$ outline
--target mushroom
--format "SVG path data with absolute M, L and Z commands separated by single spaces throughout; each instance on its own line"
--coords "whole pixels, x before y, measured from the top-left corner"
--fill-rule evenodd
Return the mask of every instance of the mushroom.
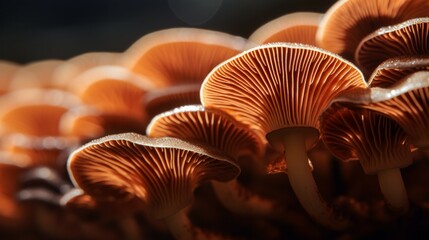
M 53 73 L 56 67 L 63 63 L 63 60 L 51 59 L 49 60 L 42 60 L 34 62 L 24 65 L 17 70 L 13 76 L 9 84 L 9 89 L 14 90 L 28 88 L 54 88 L 53 79 Z
M 247 41 L 243 38 L 220 32 L 193 28 L 171 28 L 150 33 L 137 40 L 123 54 L 122 63 L 131 70 L 152 80 L 154 84 L 161 87 L 165 87 L 173 85 L 201 83 L 206 75 L 213 68 L 221 62 L 235 55 L 243 50 Z
M 294 12 L 282 16 L 268 22 L 260 27 L 251 34 L 248 40 L 250 44 L 254 44 L 258 45 L 273 42 L 289 42 L 302 43 L 312 45 L 316 45 L 316 33 L 320 22 L 324 14 L 312 12 Z
M 144 76 L 152 81 L 158 88 L 153 93 L 149 92 L 145 102 L 151 117 L 162 112 L 184 105 L 195 104 L 200 104 L 199 99 L 199 92 L 194 91 L 200 87 L 203 80 L 208 73 L 218 64 L 242 51 L 245 47 L 247 40 L 243 38 L 220 32 L 193 28 L 172 28 L 154 32 L 146 35 L 139 39 L 124 52 L 123 59 L 123 64 L 133 71 Z M 160 109 L 153 107 L 159 104 Z
M 127 133 L 123 134 L 111 135 L 93 141 L 74 151 L 68 159 L 68 170 L 73 183 L 87 194 L 96 200 L 107 201 L 128 201 L 134 199 L 139 200 L 148 214 L 157 219 L 163 219 L 176 239 L 200 239 L 209 235 L 194 227 L 186 215 L 186 207 L 191 205 L 193 198 L 193 190 L 201 184 L 210 180 L 228 181 L 236 177 L 240 171 L 239 167 L 230 158 L 211 149 L 207 146 L 199 146 L 174 138 L 158 138 L 154 139 L 134 133 Z
M 413 57 L 394 57 L 384 61 L 375 69 L 371 75 L 368 80 L 368 84 L 372 87 L 376 87 L 387 88 L 392 86 L 405 77 L 415 72 L 420 71 L 429 70 L 429 57 L 423 57 L 415 56 Z
M 425 18 L 418 18 L 409 20 L 396 25 L 384 27 L 379 29 L 362 39 L 355 52 L 355 60 L 357 65 L 364 73 L 369 74 L 381 63 L 386 60 L 393 57 L 409 57 L 429 55 L 429 17 Z
M 19 133 L 34 136 L 59 136 L 60 134 L 58 127 L 58 123 L 62 115 L 69 109 L 73 107 L 78 106 L 79 102 L 77 98 L 66 92 L 58 90 L 51 90 L 35 88 L 13 91 L 0 97 L 0 114 L 1 130 L 2 134 L 13 133 Z
M 427 17 L 429 10 L 429 2 L 425 0 L 397 0 L 393 1 L 381 0 L 339 0 L 328 9 L 321 22 L 316 37 L 318 46 L 329 51 L 339 54 L 348 59 L 352 60 L 357 47 L 362 39 L 372 32 L 382 27 L 388 26 L 400 23 L 407 20 L 420 17 Z
M 79 100 L 70 94 L 60 90 L 44 89 L 24 89 L 11 92 L 0 97 L 0 129 L 3 139 L 2 144 L 3 149 L 13 152 L 20 152 L 30 154 L 34 163 L 50 165 L 54 167 L 58 167 L 56 158 L 64 151 L 74 147 L 80 142 L 82 136 L 74 135 L 65 135 L 61 130 L 60 124 L 61 124 L 63 115 L 72 108 L 82 106 Z M 91 133 L 86 134 L 91 135 Z
M 146 114 L 142 105 L 144 96 L 153 86 L 148 80 L 131 72 L 125 68 L 117 66 L 98 66 L 90 69 L 80 74 L 73 79 L 74 85 L 70 86 L 70 90 L 78 96 L 82 102 L 98 110 L 105 125 L 106 134 L 118 132 L 135 131 L 143 132 L 148 121 Z
M 88 52 L 76 56 L 63 62 L 62 64 L 57 67 L 53 73 L 53 79 L 54 85 L 58 88 L 68 88 L 71 86 L 75 85 L 73 78 L 85 71 L 95 67 L 107 65 L 113 65 L 120 66 L 119 61 L 121 54 L 114 52 Z
M 393 120 L 375 112 L 365 109 L 351 109 L 344 107 L 334 107 L 334 109 L 323 114 L 321 125 L 321 137 L 324 143 L 334 156 L 344 161 L 359 160 L 363 169 L 366 174 L 377 174 L 380 188 L 388 205 L 396 212 L 402 214 L 406 213 L 409 208 L 408 198 L 405 186 L 402 178 L 400 169 L 408 166 L 412 163 L 411 146 L 407 139 L 408 137 L 404 130 Z
M 429 147 L 429 97 L 429 71 L 418 71 L 407 76 L 389 88 L 381 88 L 375 87 L 371 88 L 371 101 L 368 103 L 361 104 L 362 107 L 376 111 L 396 121 L 405 131 L 409 135 L 409 140 L 413 146 L 424 149 Z
M 22 66 L 17 63 L 9 61 L 1 60 L 0 61 L 0 95 L 7 93 L 9 90 L 9 85 L 12 80 L 13 76 L 21 67 Z
M 285 43 L 274 43 L 260 46 L 249 50 L 217 66 L 207 77 L 203 83 L 201 90 L 201 103 L 208 108 L 218 108 L 223 110 L 239 121 L 248 125 L 259 134 L 261 138 L 266 137 L 275 148 L 284 151 L 288 167 L 288 176 L 292 187 L 304 209 L 321 225 L 335 229 L 340 229 L 348 226 L 347 221 L 338 218 L 320 195 L 317 185 L 312 175 L 310 166 L 308 162 L 307 151 L 318 142 L 319 116 L 331 103 L 335 98 L 357 91 L 361 91 L 367 87 L 362 75 L 356 67 L 336 55 L 309 45 Z
M 143 103 L 144 108 L 150 119 L 161 113 L 171 110 L 177 107 L 182 106 L 199 103 L 200 99 L 199 91 L 200 93 L 201 84 L 189 84 L 185 85 L 172 86 L 167 88 L 155 89 L 150 91 L 146 94 L 144 98 Z
M 263 153 L 266 143 L 260 139 L 247 127 L 238 122 L 225 113 L 216 109 L 207 109 L 199 105 L 190 105 L 181 107 L 170 111 L 162 113 L 154 117 L 148 126 L 146 134 L 150 137 L 173 137 L 196 143 L 204 143 L 215 147 L 237 161 L 245 155 L 250 156 L 256 165 L 262 165 L 259 162 Z M 226 182 L 221 182 L 213 181 L 212 184 L 217 197 L 224 206 L 231 211 L 236 213 L 252 215 L 273 215 L 275 207 L 274 202 L 251 192 L 237 181 L 237 178 Z

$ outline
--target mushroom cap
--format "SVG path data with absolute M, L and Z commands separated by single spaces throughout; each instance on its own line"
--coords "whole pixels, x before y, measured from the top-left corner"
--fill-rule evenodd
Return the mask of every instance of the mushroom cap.
M 400 23 L 407 20 L 415 18 L 428 16 L 429 8 L 429 2 L 426 0 L 397 0 L 393 1 L 379 0 L 339 0 L 329 8 L 321 22 L 316 36 L 318 45 L 320 47 L 327 50 L 341 55 L 348 59 L 352 59 L 356 49 L 360 41 L 369 34 L 379 28 Z
M 409 57 L 429 54 L 429 17 L 425 18 L 418 18 L 409 20 L 396 25 L 381 28 L 365 37 L 358 46 L 355 53 L 355 60 L 360 69 L 365 73 L 370 73 L 381 63 L 389 58 L 401 56 L 407 56 Z
M 60 131 L 62 135 L 66 136 L 75 137 L 84 141 L 100 137 L 106 132 L 104 120 L 101 112 L 92 107 L 84 106 L 80 106 L 68 110 L 61 118 L 59 125 Z
M 1 60 L 0 61 L 0 95 L 6 93 L 9 89 L 9 85 L 12 80 L 13 76 L 21 67 L 22 66 L 17 63 L 9 61 Z
M 296 127 L 318 129 L 319 125 L 318 117 L 332 102 L 336 98 L 354 91 L 368 88 L 360 71 L 352 64 L 336 55 L 309 45 L 286 43 L 276 43 L 259 46 L 242 53 L 216 67 L 207 77 L 203 83 L 200 94 L 202 104 L 208 108 L 218 108 L 226 112 L 239 121 L 250 126 L 251 129 L 257 131 L 261 138 L 272 132 L 287 128 Z M 267 136 L 269 141 L 275 146 L 274 140 Z M 315 134 L 310 129 L 310 136 Z
M 77 76 L 74 80 L 75 83 L 72 91 L 77 95 L 78 95 L 82 102 L 95 108 L 104 113 L 116 114 L 129 117 L 131 116 L 140 119 L 144 118 L 142 103 L 142 99 L 148 90 L 152 89 L 153 87 L 151 83 L 145 79 L 131 72 L 126 68 L 115 66 L 100 66 L 88 70 Z
M 54 84 L 58 87 L 63 88 L 67 88 L 74 84 L 73 80 L 76 76 L 89 69 L 94 67 L 106 65 L 119 65 L 119 61 L 121 54 L 114 52 L 88 52 L 76 56 L 72 58 L 65 61 L 54 70 L 53 76 Z
M 261 26 L 252 33 L 248 39 L 250 44 L 263 44 L 273 42 L 289 42 L 302 43 L 312 45 L 316 45 L 316 33 L 320 22 L 323 16 L 323 13 L 307 12 L 294 12 L 282 16 L 272 20 Z
M 325 113 L 322 119 L 321 130 L 321 137 L 326 146 L 334 156 L 344 161 L 359 160 L 363 169 L 366 174 L 373 174 L 383 170 L 394 168 L 402 168 L 408 166 L 412 163 L 411 147 L 407 139 L 407 134 L 395 121 L 380 114 L 366 109 L 351 109 L 343 107 Z
M 159 114 L 173 109 L 181 106 L 195 104 L 200 104 L 200 92 L 201 84 L 185 84 L 183 85 L 172 86 L 165 88 L 155 89 L 148 92 L 145 96 L 143 102 L 144 108 L 150 119 Z
M 408 134 L 410 142 L 417 147 L 429 147 L 429 71 L 418 71 L 407 76 L 392 87 L 386 89 L 380 88 L 372 88 L 371 94 L 372 102 L 367 104 L 363 104 L 362 107 L 376 111 L 391 118 L 399 124 L 405 131 Z
M 199 146 L 174 138 L 149 138 L 145 136 L 133 133 L 110 135 L 93 141 L 76 150 L 68 158 L 68 171 L 73 183 L 96 200 L 122 201 L 137 198 L 143 202 L 149 214 L 157 218 L 163 218 L 175 213 L 190 204 L 193 199 L 193 190 L 202 183 L 212 180 L 223 181 L 228 181 L 238 176 L 240 169 L 232 159 L 206 146 Z
M 15 72 L 9 85 L 9 88 L 12 90 L 28 88 L 50 88 L 54 86 L 53 81 L 53 73 L 58 66 L 64 62 L 63 60 L 52 59 L 48 60 L 44 60 L 28 63 L 30 64 L 23 65 L 20 69 Z
M 192 28 L 173 28 L 154 32 L 144 36 L 131 45 L 124 53 L 123 60 L 123 64 L 135 72 L 145 76 L 153 81 L 158 86 L 162 87 L 179 84 L 200 83 L 211 69 L 221 62 L 235 55 L 243 50 L 247 41 L 243 38 L 220 32 L 208 30 Z
M 417 56 L 413 57 L 394 57 L 384 61 L 375 69 L 369 78 L 368 82 L 371 87 L 376 87 L 387 88 L 397 84 L 397 82 L 402 80 L 406 76 L 418 71 L 429 70 L 429 56 Z
M 183 106 L 167 112 L 165 112 L 154 117 L 148 126 L 146 134 L 150 137 L 172 137 L 194 142 L 203 142 L 219 149 L 235 159 L 240 157 L 246 155 L 256 158 L 260 157 L 264 150 L 265 143 L 253 132 L 246 126 L 240 123 L 222 111 L 215 109 L 207 109 L 200 105 Z
M 10 132 L 36 136 L 57 136 L 61 134 L 59 130 L 59 123 L 62 115 L 70 109 L 79 105 L 80 101 L 74 96 L 64 91 L 48 89 L 23 89 L 14 91 L 13 91 L 0 97 L 0 131 L 4 133 L 10 133 Z
M 1 148 L 5 151 L 12 153 L 20 154 L 24 154 L 28 156 L 31 160 L 30 161 L 32 166 L 37 166 L 44 165 L 52 167 L 58 169 L 60 164 L 58 160 L 60 156 L 66 152 L 77 147 L 79 142 L 77 138 L 66 137 L 56 136 L 40 136 L 42 137 L 20 134 L 8 134 L 3 136 L 3 142 Z
M 80 98 L 82 102 L 98 110 L 104 122 L 104 128 L 109 131 L 116 129 L 122 129 L 119 131 L 144 131 L 144 126 L 148 123 L 148 118 L 144 110 L 143 99 L 146 93 L 153 88 L 152 84 L 148 81 L 125 68 L 117 66 L 100 66 L 88 70 L 75 77 L 73 81 L 75 84 L 72 91 Z

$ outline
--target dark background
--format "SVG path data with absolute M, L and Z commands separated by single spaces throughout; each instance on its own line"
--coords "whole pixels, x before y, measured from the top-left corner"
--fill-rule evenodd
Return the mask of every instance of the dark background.
M 24 63 L 46 59 L 66 59 L 85 52 L 96 51 L 114 51 L 119 52 L 124 50 L 140 37 L 149 32 L 172 27 L 195 27 L 216 30 L 247 37 L 257 28 L 265 22 L 290 12 L 301 11 L 325 12 L 336 0 L 321 1 L 317 0 L 160 0 L 155 1 L 143 0 L 43 0 L 36 1 L 10 0 L 0 0 L 0 59 Z

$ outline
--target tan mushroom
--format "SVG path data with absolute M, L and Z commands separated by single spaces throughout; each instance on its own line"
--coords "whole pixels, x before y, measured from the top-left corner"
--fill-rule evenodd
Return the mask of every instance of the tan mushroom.
M 319 116 L 332 102 L 336 98 L 354 91 L 365 89 L 367 86 L 360 71 L 354 66 L 338 56 L 312 46 L 297 44 L 277 43 L 264 45 L 251 49 L 217 66 L 206 78 L 201 88 L 201 101 L 205 107 L 222 109 L 241 122 L 248 125 L 259 134 L 261 138 L 266 137 L 271 144 L 278 149 L 285 151 L 285 156 L 288 166 L 288 175 L 293 189 L 304 208 L 319 224 L 335 229 L 347 227 L 346 221 L 335 216 L 332 210 L 321 197 L 313 177 L 308 163 L 307 150 L 311 149 L 318 140 Z
M 88 52 L 76 56 L 63 62 L 62 64 L 57 67 L 53 73 L 53 77 L 54 85 L 60 88 L 68 88 L 71 86 L 75 85 L 73 78 L 85 71 L 98 66 L 111 65 L 115 65 L 120 66 L 119 61 L 121 54 L 114 52 Z
M 200 104 L 199 99 L 199 94 L 195 91 L 201 84 L 206 75 L 218 64 L 242 51 L 245 47 L 247 40 L 237 36 L 215 31 L 193 28 L 173 28 L 154 32 L 146 35 L 139 39 L 124 52 L 123 59 L 123 64 L 133 71 L 144 76 L 152 81 L 159 89 L 155 90 L 154 93 L 149 93 L 145 101 L 148 111 L 152 117 L 160 113 L 183 105 L 196 104 Z M 155 108 L 154 105 L 160 106 L 160 109 Z
M 408 166 L 412 163 L 411 146 L 407 139 L 408 137 L 404 130 L 395 122 L 391 119 L 372 111 L 364 109 L 354 109 L 334 107 L 331 111 L 327 111 L 323 116 L 321 126 L 321 137 L 324 143 L 334 156 L 344 161 L 359 160 L 363 169 L 366 174 L 377 174 L 380 188 L 389 207 L 398 213 L 403 214 L 408 212 L 409 206 L 407 192 L 402 178 L 400 169 Z
M 411 57 L 429 55 L 429 17 L 425 18 L 418 18 L 409 20 L 396 25 L 381 28 L 370 34 L 363 39 L 358 46 L 355 53 L 355 60 L 357 65 L 364 73 L 369 74 L 380 64 L 387 59 L 395 57 Z
M 317 34 L 317 40 L 318 46 L 329 51 L 339 54 L 348 59 L 352 60 L 357 47 L 362 39 L 372 32 L 382 27 L 388 26 L 400 23 L 410 19 L 428 16 L 429 8 L 429 2 L 425 0 L 397 0 L 393 1 L 383 0 L 339 0 L 329 8 L 321 22 Z
M 21 65 L 17 63 L 9 61 L 1 60 L 0 61 L 0 95 L 1 95 L 9 91 L 9 86 L 14 74 L 20 69 Z
M 117 66 L 100 66 L 88 70 L 80 74 L 73 79 L 74 85 L 69 87 L 71 91 L 76 94 L 83 103 L 92 107 L 99 111 L 100 116 L 104 122 L 106 134 L 113 133 L 131 131 L 140 132 L 144 132 L 146 126 L 148 121 L 148 118 L 144 110 L 143 101 L 145 94 L 154 87 L 148 80 L 131 72 L 125 68 Z
M 206 146 L 199 146 L 174 138 L 162 138 L 152 139 L 139 134 L 128 133 L 124 134 L 111 135 L 91 142 L 74 151 L 70 156 L 68 162 L 68 170 L 74 185 L 80 188 L 96 200 L 113 201 L 125 201 L 136 198 L 140 200 L 148 214 L 155 218 L 164 220 L 174 236 L 178 239 L 201 239 L 210 235 L 194 227 L 186 215 L 186 207 L 191 205 L 193 198 L 193 190 L 203 183 L 211 180 L 228 181 L 236 177 L 240 171 L 239 167 L 229 158 L 225 155 L 220 154 Z
M 207 109 L 199 105 L 187 105 L 158 115 L 154 117 L 148 126 L 146 134 L 150 137 L 173 137 L 197 143 L 205 143 L 217 148 L 237 161 L 242 157 L 248 155 L 254 162 L 252 163 L 262 169 L 261 159 L 266 143 L 260 139 L 247 127 L 238 122 L 225 113 L 216 109 Z M 223 205 L 231 211 L 240 214 L 269 216 L 280 210 L 275 208 L 274 201 L 262 197 L 252 192 L 237 181 L 237 178 L 224 183 L 213 181 L 213 187 L 218 198 Z
M 51 59 L 49 60 L 43 60 L 32 62 L 22 66 L 20 69 L 15 72 L 9 85 L 10 90 L 13 90 L 29 88 L 54 88 L 55 86 L 53 83 L 53 73 L 58 66 L 63 63 L 63 60 Z
M 312 45 L 316 45 L 316 33 L 320 22 L 323 16 L 321 13 L 309 12 L 293 12 L 295 13 L 290 13 L 277 18 L 266 23 L 254 31 L 249 38 L 249 44 L 254 44 L 258 45 L 273 42 L 289 42 L 302 43 Z
M 142 75 L 152 80 L 156 86 L 164 87 L 173 85 L 201 83 L 206 75 L 219 63 L 235 55 L 243 50 L 247 41 L 243 38 L 216 31 L 192 28 L 171 28 L 150 33 L 139 39 L 128 48 L 123 54 L 123 64 L 134 72 Z
M 63 127 L 60 127 L 63 115 L 73 108 L 82 106 L 79 100 L 70 94 L 60 90 L 36 89 L 25 89 L 13 91 L 0 97 L 0 131 L 3 138 L 2 145 L 2 149 L 13 152 L 18 152 L 30 154 L 34 162 L 32 163 L 47 164 L 57 167 L 56 159 L 62 152 L 74 147 L 81 141 L 84 136 L 90 136 L 95 134 L 90 132 L 84 133 L 87 135 L 68 135 L 62 132 Z

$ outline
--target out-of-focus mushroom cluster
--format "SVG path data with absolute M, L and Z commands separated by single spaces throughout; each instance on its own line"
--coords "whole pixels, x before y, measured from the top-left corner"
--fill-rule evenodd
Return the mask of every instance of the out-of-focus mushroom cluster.
M 178 28 L 162 30 L 145 35 L 123 52 L 90 52 L 65 60 L 45 60 L 22 65 L 4 60 L 0 64 L 0 230 L 2 239 L 213 239 L 359 238 L 389 237 L 393 239 L 426 236 L 429 225 L 429 190 L 427 186 L 429 165 L 429 0 L 340 0 L 325 13 L 299 12 L 286 15 L 268 22 L 246 37 L 195 28 Z

